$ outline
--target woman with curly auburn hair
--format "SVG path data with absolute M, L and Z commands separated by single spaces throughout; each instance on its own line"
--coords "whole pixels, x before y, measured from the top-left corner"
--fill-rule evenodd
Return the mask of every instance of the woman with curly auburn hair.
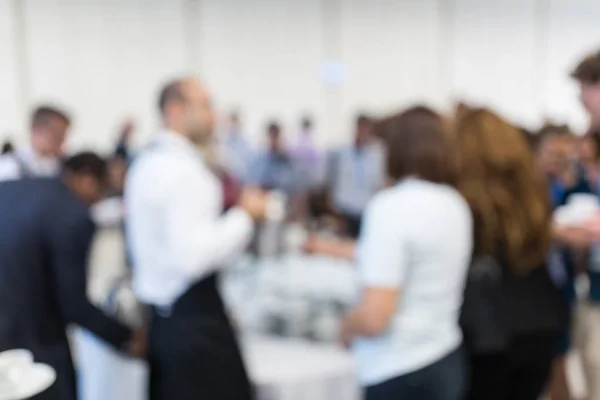
M 548 196 L 548 186 L 536 167 L 533 155 L 525 138 L 520 131 L 490 111 L 483 109 L 472 109 L 463 114 L 457 122 L 455 137 L 458 154 L 459 172 L 458 189 L 467 201 L 472 211 L 474 223 L 474 251 L 465 296 L 462 319 L 466 345 L 471 363 L 471 386 L 469 400 L 486 399 L 536 400 L 544 388 L 557 347 L 557 340 L 566 323 L 566 308 L 558 288 L 553 284 L 546 266 L 546 260 L 551 240 L 551 208 Z

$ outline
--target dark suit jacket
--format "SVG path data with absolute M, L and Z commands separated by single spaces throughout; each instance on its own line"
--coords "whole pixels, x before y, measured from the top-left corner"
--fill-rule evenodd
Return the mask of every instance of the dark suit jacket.
M 26 179 L 19 181 L 0 183 L 0 351 L 16 348 L 24 348 L 32 351 L 36 360 L 50 365 L 57 370 L 57 382 L 39 399 L 75 400 L 75 380 L 66 331 L 68 323 L 74 323 L 90 331 L 117 348 L 123 346 L 130 337 L 130 330 L 107 316 L 90 304 L 86 296 L 86 272 L 87 258 L 94 231 L 87 209 L 59 179 Z

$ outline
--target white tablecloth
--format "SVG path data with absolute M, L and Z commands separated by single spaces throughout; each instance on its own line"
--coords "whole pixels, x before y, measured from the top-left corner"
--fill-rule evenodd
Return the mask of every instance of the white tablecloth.
M 254 336 L 242 341 L 249 373 L 259 392 L 259 400 L 357 400 L 359 396 L 352 359 L 346 352 L 334 345 L 321 345 L 298 340 L 280 340 Z M 254 290 L 253 303 L 259 308 L 270 303 L 279 303 L 278 298 L 264 297 L 269 288 L 291 294 L 293 298 L 300 296 L 333 298 L 345 302 L 352 301 L 355 292 L 354 275 L 346 264 L 319 257 L 299 256 L 280 259 L 260 260 L 258 264 L 234 267 L 230 282 L 226 287 L 225 298 L 234 302 L 232 312 L 245 314 L 250 311 L 242 307 L 249 303 L 246 289 Z M 80 400 L 146 400 L 147 366 L 143 362 L 127 358 L 117 353 L 91 334 L 78 329 L 73 336 L 74 346 L 78 369 Z M 91 256 L 89 296 L 96 303 L 101 302 L 111 282 L 124 272 L 124 249 L 120 229 L 102 229 L 97 236 Z
M 222 293 L 234 322 L 244 331 L 279 336 L 310 339 L 333 343 L 337 342 L 339 322 L 348 309 L 356 302 L 359 292 L 356 273 L 353 265 L 344 261 L 326 257 L 291 254 L 287 256 L 257 259 L 244 258 L 233 267 L 223 270 Z
M 249 337 L 244 340 L 242 345 L 248 370 L 252 381 L 257 388 L 259 400 L 359 400 L 360 392 L 355 375 L 354 363 L 350 355 L 342 349 L 334 346 L 317 344 L 295 340 L 285 340 L 256 337 Z M 79 331 L 75 336 L 78 358 L 78 372 L 80 387 L 80 400 L 146 400 L 147 366 L 142 362 L 122 357 L 87 332 Z
M 328 345 L 317 345 L 312 343 L 295 340 L 286 340 L 254 337 L 244 341 L 244 352 L 251 379 L 258 389 L 259 400 L 357 400 L 361 397 L 356 378 L 353 360 L 347 352 L 340 348 Z

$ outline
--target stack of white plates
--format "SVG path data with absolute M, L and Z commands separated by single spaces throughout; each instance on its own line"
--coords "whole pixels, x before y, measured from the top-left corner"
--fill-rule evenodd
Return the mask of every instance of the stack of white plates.
M 47 389 L 55 382 L 56 376 L 54 369 L 47 365 L 34 362 L 32 353 L 26 350 L 11 350 L 0 353 L 0 400 L 20 400 L 29 398 L 41 393 Z

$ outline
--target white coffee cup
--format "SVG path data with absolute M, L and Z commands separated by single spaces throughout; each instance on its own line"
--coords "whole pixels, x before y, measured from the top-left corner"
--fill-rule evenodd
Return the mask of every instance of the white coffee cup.
M 0 353 L 0 393 L 10 393 L 18 389 L 18 386 L 27 372 L 33 365 L 33 356 L 30 351 L 22 349 L 16 349 Z

